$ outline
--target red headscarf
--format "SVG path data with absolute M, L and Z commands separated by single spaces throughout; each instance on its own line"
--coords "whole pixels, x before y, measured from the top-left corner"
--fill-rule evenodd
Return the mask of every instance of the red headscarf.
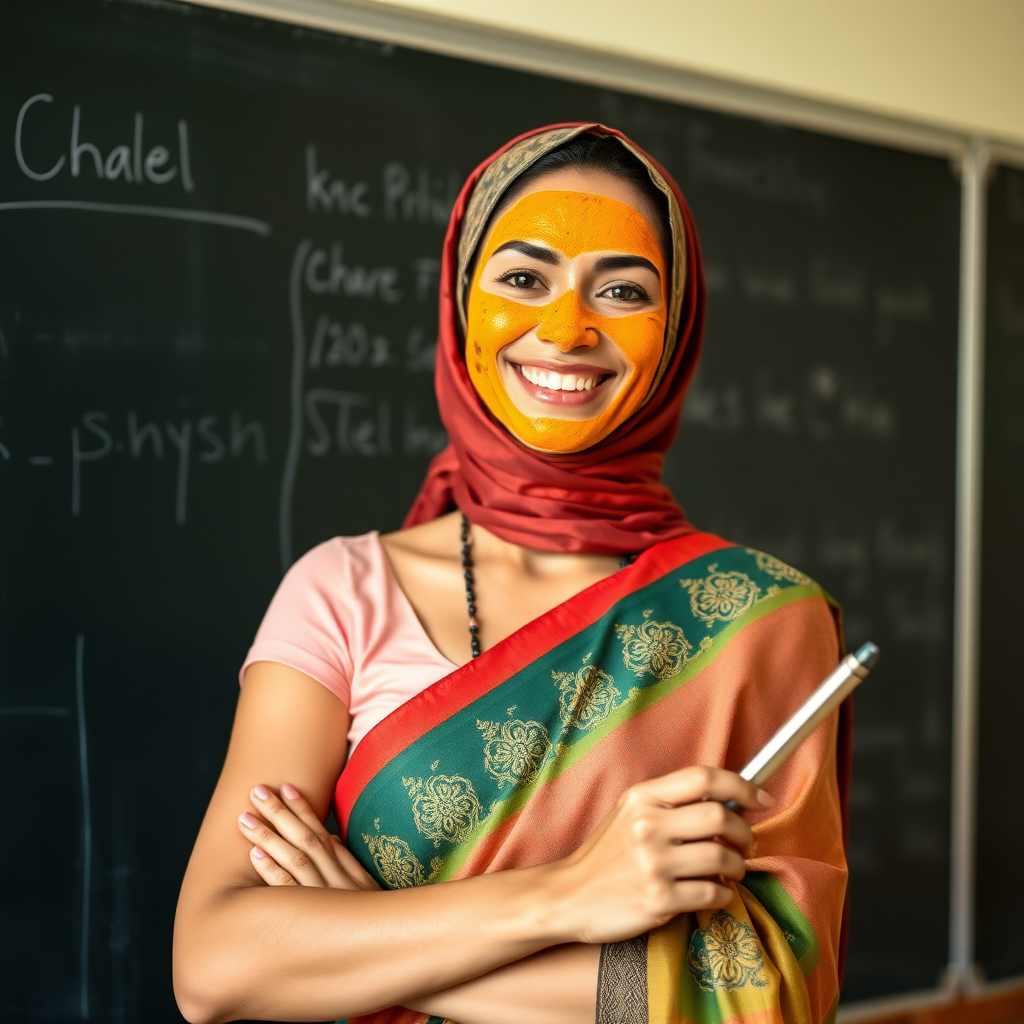
M 664 456 L 677 432 L 683 399 L 696 367 L 702 343 L 706 303 L 703 267 L 693 218 L 677 184 L 660 165 L 619 132 L 600 125 L 587 126 L 602 134 L 620 138 L 660 172 L 678 201 L 684 225 L 686 280 L 676 344 L 663 377 L 645 406 L 607 438 L 583 452 L 557 455 L 535 451 L 522 444 L 494 419 L 476 393 L 465 365 L 457 301 L 458 249 L 469 200 L 485 169 L 522 140 L 573 124 L 542 127 L 509 142 L 473 171 L 455 202 L 443 249 L 435 384 L 441 418 L 450 436 L 449 446 L 432 460 L 424 483 L 403 525 L 408 528 L 458 508 L 472 521 L 509 542 L 538 550 L 614 554 L 636 553 L 656 543 L 694 532 L 668 488 L 660 482 Z

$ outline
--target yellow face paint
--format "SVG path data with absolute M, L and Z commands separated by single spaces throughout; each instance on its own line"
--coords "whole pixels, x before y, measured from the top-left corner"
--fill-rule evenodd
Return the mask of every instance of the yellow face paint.
M 606 196 L 574 191 L 544 191 L 531 193 L 516 202 L 498 219 L 482 247 L 468 300 L 466 358 L 471 381 L 492 414 L 515 436 L 533 448 L 557 454 L 582 451 L 609 435 L 643 406 L 657 372 L 663 350 L 667 304 L 665 292 L 667 270 L 655 231 L 634 207 Z M 569 288 L 545 304 L 530 303 L 488 290 L 495 283 L 482 280 L 485 267 L 497 250 L 510 241 L 523 241 L 555 251 L 568 261 L 582 254 L 636 255 L 649 260 L 658 270 L 661 291 L 650 298 L 657 308 L 631 313 L 625 304 L 622 315 L 608 316 L 591 307 L 592 298 Z M 572 351 L 582 363 L 603 336 L 616 345 L 629 368 L 586 395 L 577 395 L 584 403 L 556 407 L 542 415 L 520 409 L 506 387 L 499 364 L 500 351 L 532 331 L 539 342 L 554 346 L 549 361 L 570 363 L 564 356 Z M 595 407 L 595 413 L 587 417 L 586 406 Z

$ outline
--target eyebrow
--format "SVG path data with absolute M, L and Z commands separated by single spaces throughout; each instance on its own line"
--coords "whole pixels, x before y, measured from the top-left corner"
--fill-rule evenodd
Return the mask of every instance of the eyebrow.
M 650 260 L 637 255 L 606 256 L 597 260 L 594 269 L 599 272 L 637 267 L 649 270 L 655 274 L 660 280 L 661 276 L 657 268 Z
M 541 262 L 553 265 L 559 265 L 562 261 L 562 257 L 552 250 L 520 240 L 512 240 L 502 245 L 495 250 L 492 256 L 507 250 L 513 250 Z

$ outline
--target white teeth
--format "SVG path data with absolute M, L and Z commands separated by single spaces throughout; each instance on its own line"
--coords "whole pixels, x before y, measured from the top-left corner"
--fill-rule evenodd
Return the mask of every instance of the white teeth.
M 574 391 L 592 390 L 597 384 L 600 378 L 595 376 L 591 377 L 585 377 L 572 374 L 561 374 L 554 371 L 543 370 L 535 367 L 519 365 L 519 370 L 523 377 L 535 385 L 551 390 Z

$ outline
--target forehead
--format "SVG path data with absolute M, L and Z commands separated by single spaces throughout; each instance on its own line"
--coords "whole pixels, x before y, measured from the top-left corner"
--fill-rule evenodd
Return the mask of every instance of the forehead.
M 646 202 L 633 184 L 610 172 L 597 169 L 585 171 L 569 168 L 562 168 L 541 175 L 532 181 L 516 197 L 521 198 L 537 192 L 548 191 L 579 191 L 594 195 L 605 196 L 631 206 L 647 220 L 652 211 L 648 210 Z M 499 216 L 503 212 L 499 205 Z
M 656 231 L 635 203 L 602 193 L 583 190 L 540 188 L 530 190 L 515 199 L 509 207 L 499 215 L 485 244 L 485 251 L 488 255 L 509 241 L 516 240 L 536 242 L 557 250 L 571 258 L 583 252 L 617 252 L 643 255 L 661 266 L 662 260 Z M 544 185 L 557 184 L 551 174 L 539 182 Z M 586 184 L 575 175 L 572 184 Z M 633 199 L 635 194 L 627 187 L 626 197 Z

